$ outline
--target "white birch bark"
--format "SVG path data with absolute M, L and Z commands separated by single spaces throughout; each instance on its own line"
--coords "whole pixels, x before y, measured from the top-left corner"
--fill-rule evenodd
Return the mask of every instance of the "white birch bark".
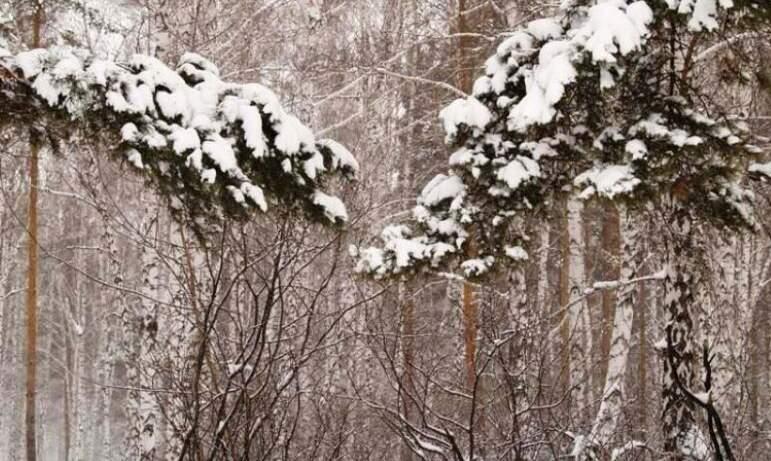
M 583 459 L 598 459 L 597 450 L 608 449 L 616 431 L 626 397 L 625 383 L 631 347 L 632 330 L 635 304 L 636 284 L 626 284 L 619 287 L 617 297 L 617 304 L 614 314 L 607 372 L 599 409 L 587 440 L 585 453 L 577 453 Z M 639 235 L 638 228 L 625 210 L 621 214 L 622 226 L 621 235 L 623 244 L 622 255 L 621 280 L 631 280 L 636 276 L 638 259 L 636 243 Z
M 157 239 L 148 237 L 156 235 L 157 223 L 152 228 L 154 232 L 147 232 L 146 239 L 141 249 L 141 269 L 142 277 L 140 290 L 143 296 L 137 303 L 137 310 L 129 318 L 129 334 L 133 335 L 132 358 L 128 372 L 129 392 L 127 408 L 129 427 L 127 445 L 132 458 L 141 461 L 155 461 L 157 446 L 157 433 L 158 417 L 155 398 L 152 392 L 155 386 L 155 372 L 152 359 L 156 346 L 158 327 L 157 309 L 159 269 L 156 250 Z M 146 216 L 152 216 L 148 209 Z
M 570 382 L 572 386 L 578 386 L 576 397 L 577 406 L 580 412 L 587 406 L 591 398 L 591 382 L 585 382 L 592 374 L 585 371 L 592 369 L 591 362 L 591 332 L 590 317 L 586 300 L 583 292 L 586 286 L 585 263 L 584 253 L 585 249 L 585 244 L 583 224 L 583 202 L 572 196 L 567 202 L 568 214 L 568 235 L 570 244 L 569 259 L 569 287 L 570 295 L 569 299 L 570 307 L 569 311 L 570 333 Z

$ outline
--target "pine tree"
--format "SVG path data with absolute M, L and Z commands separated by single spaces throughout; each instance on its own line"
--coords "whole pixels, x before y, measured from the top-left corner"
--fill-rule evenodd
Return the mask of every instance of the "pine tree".
M 420 193 L 411 224 L 386 227 L 379 246 L 359 250 L 359 270 L 379 279 L 397 274 L 417 274 L 424 268 L 454 267 L 471 279 L 482 279 L 495 270 L 527 260 L 530 237 L 524 226 L 524 218 L 545 215 L 567 190 L 577 198 L 613 201 L 631 213 L 653 208 L 667 226 L 667 260 L 665 281 L 667 322 L 661 349 L 665 368 L 663 425 L 666 451 L 679 458 L 703 452 L 704 439 L 695 424 L 695 404 L 686 392 L 694 385 L 693 305 L 699 284 L 697 226 L 708 225 L 731 229 L 754 228 L 753 195 L 746 185 L 747 169 L 761 151 L 748 142 L 751 136 L 746 127 L 717 115 L 719 108 L 707 106 L 693 69 L 693 49 L 696 38 L 715 41 L 712 32 L 722 27 L 735 33 L 768 16 L 769 7 L 757 1 L 735 2 L 713 0 L 611 1 L 564 1 L 560 16 L 533 21 L 506 39 L 487 63 L 486 75 L 475 81 L 473 95 L 450 103 L 440 114 L 451 147 L 450 173 L 437 175 Z M 765 165 L 754 165 L 752 172 L 762 174 Z M 467 257 L 472 240 L 477 254 Z

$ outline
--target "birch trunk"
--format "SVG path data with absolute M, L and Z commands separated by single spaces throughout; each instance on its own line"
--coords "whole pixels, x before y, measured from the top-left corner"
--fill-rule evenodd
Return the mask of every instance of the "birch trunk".
M 603 280 L 616 280 L 620 278 L 619 263 L 619 253 L 621 249 L 620 220 L 619 212 L 612 203 L 603 203 L 602 240 L 602 268 Z M 601 300 L 602 321 L 600 327 L 600 379 L 605 379 L 608 371 L 611 345 L 615 322 L 617 299 L 618 301 L 616 290 L 602 290 Z
M 606 377 L 599 409 L 588 438 L 590 448 L 587 452 L 588 459 L 597 459 L 597 450 L 608 449 L 615 434 L 626 398 L 625 383 L 630 353 L 636 289 L 635 284 L 628 283 L 619 287 L 616 307 L 614 311 Z M 622 263 L 620 274 L 621 280 L 632 280 L 636 275 L 639 256 L 636 250 L 636 243 L 638 239 L 638 231 L 630 216 L 624 212 L 623 219 L 624 226 L 621 235 L 623 240 Z
M 575 402 L 579 411 L 584 411 L 590 400 L 592 387 L 590 382 L 583 382 L 592 374 L 585 371 L 592 369 L 590 352 L 591 348 L 591 334 L 589 313 L 583 291 L 586 284 L 584 251 L 585 245 L 583 229 L 583 203 L 575 198 L 568 198 L 566 207 L 567 217 L 566 227 L 567 246 L 562 248 L 566 253 L 562 263 L 567 265 L 567 288 L 568 292 L 566 305 L 571 306 L 568 310 L 568 354 L 569 386 L 576 387 Z
M 157 446 L 157 423 L 156 404 L 152 390 L 155 384 L 155 371 L 151 360 L 156 348 L 156 336 L 158 331 L 157 312 L 157 287 L 159 270 L 155 250 L 157 243 L 157 223 L 151 225 L 145 234 L 154 236 L 145 240 L 141 249 L 142 297 L 138 302 L 137 311 L 130 317 L 129 332 L 135 339 L 132 348 L 128 378 L 130 390 L 129 394 L 128 411 L 129 428 L 127 444 L 132 458 L 142 461 L 155 461 Z M 152 215 L 148 209 L 146 216 Z
M 106 325 L 106 330 L 101 337 L 101 346 L 99 355 L 97 376 L 101 385 L 97 410 L 100 421 L 98 444 L 93 447 L 93 457 L 108 460 L 112 459 L 112 419 L 111 410 L 113 395 L 113 382 L 116 358 L 119 352 L 113 316 L 120 313 L 125 304 L 123 292 L 103 290 L 102 303 L 106 311 L 101 317 Z M 115 235 L 110 225 L 110 217 L 103 213 L 102 218 L 104 229 L 102 236 L 102 248 L 107 254 L 106 266 L 104 269 L 105 279 L 113 283 L 122 283 L 121 267 Z

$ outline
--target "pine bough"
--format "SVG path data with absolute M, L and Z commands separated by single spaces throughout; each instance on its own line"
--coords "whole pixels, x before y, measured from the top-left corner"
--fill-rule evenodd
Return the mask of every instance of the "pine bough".
M 0 47 L 0 123 L 34 127 L 51 134 L 65 136 L 74 131 L 86 138 L 106 138 L 107 146 L 138 169 L 170 202 L 172 209 L 196 220 L 222 216 L 245 217 L 252 208 L 266 212 L 270 206 L 303 210 L 312 220 L 328 224 L 343 224 L 347 219 L 346 208 L 339 198 L 325 191 L 325 177 L 335 174 L 351 179 L 359 166 L 348 150 L 333 140 L 316 140 L 311 130 L 283 109 L 274 93 L 262 85 L 229 83 L 221 80 L 216 65 L 196 54 L 185 54 L 175 71 L 153 57 L 137 55 L 125 63 L 96 59 L 83 50 L 68 48 L 35 49 L 14 55 Z

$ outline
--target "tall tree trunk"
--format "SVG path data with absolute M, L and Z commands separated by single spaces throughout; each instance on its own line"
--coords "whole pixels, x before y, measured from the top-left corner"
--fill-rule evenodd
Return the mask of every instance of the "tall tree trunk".
M 25 445 L 27 461 L 36 461 L 36 416 L 37 362 L 38 307 L 37 292 L 38 262 L 38 205 L 39 155 L 42 142 L 42 136 L 36 129 L 30 129 L 29 196 L 28 217 L 28 257 L 26 311 L 27 315 L 26 344 L 26 381 L 25 404 Z M 38 48 L 42 45 L 43 6 L 38 2 L 33 21 L 33 47 Z
M 408 284 L 402 283 L 400 287 L 399 300 L 401 308 L 402 326 L 401 338 L 402 346 L 402 368 L 403 376 L 401 382 L 403 396 L 402 397 L 404 409 L 404 419 L 409 423 L 413 423 L 417 415 L 418 409 L 413 399 L 417 397 L 415 385 L 414 371 L 415 369 L 415 351 L 414 347 L 415 339 L 415 305 L 410 292 Z M 411 461 L 415 459 L 414 453 L 408 446 L 404 445 L 402 450 L 401 461 Z
M 630 355 L 636 284 L 629 283 L 620 286 L 618 290 L 618 300 L 614 310 L 607 370 L 601 402 L 588 441 L 590 449 L 586 454 L 594 454 L 587 459 L 596 459 L 597 451 L 608 448 L 616 431 L 626 397 L 625 389 L 626 373 Z M 629 215 L 624 212 L 623 247 L 623 261 L 620 275 L 622 280 L 632 280 L 637 272 L 637 265 L 640 258 L 636 246 L 639 232 Z M 615 255 L 619 250 L 606 246 Z
M 41 140 L 40 134 L 35 131 L 30 131 L 30 138 L 31 151 L 29 173 L 30 182 L 28 216 L 28 257 L 26 311 L 27 315 L 26 332 L 26 372 L 25 425 L 26 433 L 25 438 L 26 456 L 28 461 L 36 461 L 36 403 L 37 381 L 37 346 L 38 324 L 37 288 L 38 270 L 38 218 L 37 220 L 39 168 L 38 164 Z
M 118 291 L 109 296 L 105 289 L 104 304 L 109 311 L 102 317 L 107 324 L 107 328 L 102 337 L 99 359 L 99 379 L 102 384 L 100 408 L 101 428 L 100 434 L 101 440 L 101 446 L 95 448 L 95 457 L 101 456 L 102 459 L 111 459 L 112 435 L 112 419 L 111 410 L 113 394 L 112 384 L 115 366 L 117 349 L 115 333 L 115 325 L 112 317 L 114 313 L 120 315 L 120 311 L 125 302 L 123 293 Z M 114 234 L 110 226 L 108 216 L 104 213 L 103 220 L 105 228 L 103 235 L 103 248 L 107 251 L 108 257 L 106 271 L 106 279 L 114 283 L 122 282 L 120 262 L 118 258 L 118 250 Z
M 648 421 L 647 417 L 648 411 L 647 387 L 648 371 L 648 339 L 647 332 L 648 324 L 649 300 L 648 287 L 646 282 L 641 282 L 639 287 L 638 318 L 638 359 L 637 374 L 638 390 L 637 394 L 638 406 L 638 424 L 637 422 L 639 436 L 642 437 L 648 426 Z
M 477 302 L 475 298 L 475 290 L 472 284 L 464 282 L 462 293 L 462 308 L 464 327 L 464 359 L 466 374 L 466 387 L 471 390 L 476 384 L 476 348 L 478 321 Z M 458 0 L 456 14 L 458 39 L 457 58 L 457 84 L 461 91 L 470 92 L 472 84 L 472 77 L 469 52 L 470 42 L 468 35 L 470 31 L 467 15 L 467 0 Z M 467 256 L 474 257 L 475 248 L 470 248 Z
M 617 280 L 619 276 L 620 224 L 618 211 L 613 203 L 603 203 L 602 240 L 602 274 L 604 280 Z M 615 290 L 604 290 L 601 294 L 602 323 L 601 327 L 600 342 L 600 373 L 601 379 L 606 377 L 610 359 L 611 337 L 614 333 L 614 328 L 616 314 L 615 310 L 617 298 Z
M 590 386 L 585 385 L 579 386 L 584 377 L 583 370 L 588 369 L 588 364 L 584 363 L 590 349 L 587 339 L 587 333 L 590 326 L 582 290 L 585 284 L 584 261 L 583 253 L 584 247 L 582 220 L 583 204 L 578 200 L 565 196 L 563 200 L 563 212 L 560 225 L 560 261 L 559 284 L 559 306 L 565 310 L 561 319 L 560 330 L 562 341 L 561 364 L 561 388 L 566 391 L 572 387 L 578 387 L 574 399 L 577 408 L 582 409 L 587 403 L 587 391 Z
M 71 449 L 71 436 L 72 430 L 71 415 L 72 411 L 71 398 L 71 378 L 68 371 L 66 370 L 64 380 L 63 405 L 63 427 L 62 431 L 63 437 L 63 443 L 64 461 L 68 461 L 70 459 Z M 69 352 L 65 352 L 65 356 L 69 356 Z
M 156 458 L 158 426 L 156 404 L 152 390 L 155 384 L 155 365 L 152 360 L 155 353 L 158 329 L 157 292 L 159 271 L 155 246 L 159 243 L 157 219 L 147 224 L 152 219 L 151 208 L 147 207 L 145 211 L 145 222 L 143 228 L 147 237 L 141 249 L 142 298 L 138 301 L 134 312 L 128 312 L 127 334 L 132 336 L 133 340 L 127 347 L 130 355 L 127 380 L 130 388 L 127 406 L 127 417 L 129 424 L 126 443 L 131 458 L 141 461 L 152 461 Z
M 667 261 L 664 280 L 665 294 L 664 304 L 666 319 L 664 343 L 661 344 L 664 371 L 662 395 L 663 401 L 662 423 L 665 440 L 663 449 L 678 461 L 687 459 L 684 453 L 696 451 L 704 440 L 695 423 L 694 404 L 684 393 L 681 387 L 692 388 L 694 377 L 693 320 L 692 316 L 695 300 L 695 290 L 698 286 L 698 269 L 695 265 L 696 253 L 693 243 L 694 233 L 692 218 L 689 212 L 676 198 L 672 207 L 671 223 L 672 233 L 667 244 Z
M 583 217 L 584 206 L 582 201 L 573 198 L 568 200 L 569 261 L 568 265 L 570 300 L 571 335 L 570 358 L 570 372 L 571 386 L 579 385 L 576 402 L 579 410 L 586 408 L 591 400 L 592 385 L 591 380 L 592 373 L 588 372 L 592 369 L 591 356 L 591 323 L 589 310 L 583 292 L 586 285 L 585 260 L 584 254 L 585 248 Z
M 571 327 L 571 318 L 567 309 L 570 299 L 569 271 L 570 249 L 570 239 L 568 229 L 569 226 L 567 196 L 564 196 L 560 208 L 560 213 L 558 219 L 559 268 L 558 279 L 558 308 L 563 310 L 559 323 L 561 343 L 560 352 L 560 362 L 559 387 L 564 390 L 569 389 L 571 385 L 570 367 L 570 349 Z

